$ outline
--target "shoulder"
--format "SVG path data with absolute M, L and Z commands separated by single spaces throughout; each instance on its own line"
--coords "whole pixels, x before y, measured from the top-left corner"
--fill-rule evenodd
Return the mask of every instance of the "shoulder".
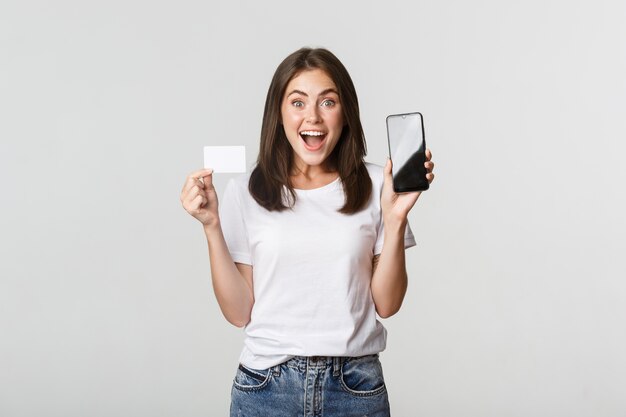
M 231 178 L 229 182 L 231 182 L 236 186 L 240 188 L 244 188 L 247 189 L 251 174 L 251 172 L 247 172 L 247 173 L 237 175 L 232 178 Z
M 240 174 L 230 178 L 226 183 L 225 194 L 233 195 L 240 199 L 248 193 L 248 185 L 250 177 L 250 173 L 246 173 L 244 174 Z
M 371 179 L 373 187 L 376 189 L 382 186 L 384 178 L 384 167 L 380 165 L 368 162 L 364 162 Z
M 378 176 L 382 176 L 384 171 L 384 167 L 380 165 L 369 162 L 365 162 L 365 165 L 370 175 L 374 174 Z

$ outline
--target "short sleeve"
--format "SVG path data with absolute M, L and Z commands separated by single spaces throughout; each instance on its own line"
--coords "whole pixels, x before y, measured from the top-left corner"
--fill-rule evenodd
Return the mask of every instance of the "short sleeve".
M 252 257 L 249 249 L 247 228 L 245 222 L 244 210 L 240 193 L 239 186 L 235 179 L 230 179 L 227 185 L 222 197 L 219 202 L 219 209 L 220 221 L 224 237 L 231 256 L 234 262 L 243 264 L 252 265 Z
M 384 239 L 384 225 L 381 217 L 381 220 L 378 229 L 377 239 L 374 248 L 374 255 L 379 255 L 382 251 Z M 408 221 L 405 229 L 404 244 L 405 249 L 415 246 L 416 242 Z

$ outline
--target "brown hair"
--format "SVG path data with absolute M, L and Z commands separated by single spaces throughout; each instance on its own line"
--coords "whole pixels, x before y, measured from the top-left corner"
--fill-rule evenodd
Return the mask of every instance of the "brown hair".
M 344 124 L 340 138 L 328 160 L 329 164 L 337 170 L 342 181 L 345 195 L 345 204 L 339 211 L 345 214 L 353 214 L 363 209 L 371 196 L 372 184 L 363 158 L 366 154 L 366 143 L 360 119 L 357 95 L 352 81 L 346 69 L 335 55 L 323 48 L 301 48 L 285 58 L 277 68 L 271 82 L 266 99 L 262 124 L 259 156 L 249 182 L 249 191 L 258 204 L 271 211 L 281 211 L 294 206 L 296 194 L 289 178 L 293 162 L 293 150 L 286 136 L 281 123 L 281 105 L 288 82 L 304 70 L 321 69 L 327 73 L 337 87 L 343 115 Z

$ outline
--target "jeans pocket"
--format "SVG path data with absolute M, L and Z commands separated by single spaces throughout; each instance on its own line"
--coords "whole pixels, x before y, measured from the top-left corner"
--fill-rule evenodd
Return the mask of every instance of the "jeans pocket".
M 377 354 L 367 356 L 347 359 L 343 364 L 341 370 L 341 385 L 344 390 L 351 394 L 358 396 L 374 396 L 385 392 L 386 388 L 382 371 L 382 367 Z
M 271 369 L 259 370 L 246 367 L 240 363 L 233 384 L 234 387 L 240 390 L 245 391 L 261 390 L 266 387 L 270 380 L 272 374 Z

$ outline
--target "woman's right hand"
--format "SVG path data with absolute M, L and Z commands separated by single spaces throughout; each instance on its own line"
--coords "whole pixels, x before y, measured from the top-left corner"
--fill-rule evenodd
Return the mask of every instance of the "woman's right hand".
M 187 178 L 181 193 L 180 199 L 184 209 L 190 214 L 201 222 L 205 226 L 214 226 L 219 224 L 218 205 L 218 201 L 217 194 L 212 183 L 212 169 L 203 169 L 192 173 Z

